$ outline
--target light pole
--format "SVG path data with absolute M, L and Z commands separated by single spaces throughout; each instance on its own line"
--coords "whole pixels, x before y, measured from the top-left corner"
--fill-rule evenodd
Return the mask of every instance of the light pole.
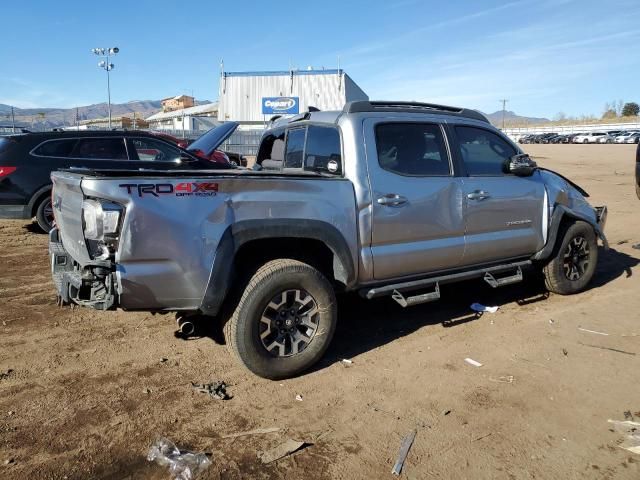
M 119 51 L 119 47 L 113 47 L 109 48 L 95 48 L 91 50 L 95 55 L 105 58 L 98 63 L 98 66 L 106 71 L 107 75 L 108 104 L 108 124 L 110 130 L 112 128 L 111 119 L 110 87 L 110 79 L 109 72 L 114 68 L 114 64 L 110 62 L 110 56 L 116 55 Z

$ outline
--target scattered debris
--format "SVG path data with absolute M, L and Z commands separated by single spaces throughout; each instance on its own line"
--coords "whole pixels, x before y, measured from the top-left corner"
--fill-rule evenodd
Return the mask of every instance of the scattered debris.
M 624 239 L 619 241 L 618 240 L 617 245 L 620 245 L 625 244 L 629 242 L 629 239 Z
M 443 415 L 446 416 L 450 414 L 451 412 L 451 410 L 445 410 L 444 412 L 443 410 Z
M 151 389 L 147 387 L 148 388 L 144 388 L 143 391 L 143 393 L 148 394 L 152 393 L 152 390 Z
M 552 319 L 549 319 L 549 324 L 553 324 L 556 322 Z
M 164 363 L 168 362 L 168 358 L 164 357 L 163 356 L 160 360 L 160 363 Z
M 634 249 L 636 249 L 640 250 L 640 243 L 639 243 L 632 245 L 633 250 Z
M 392 416 L 398 420 L 399 420 L 403 417 L 400 416 L 396 413 L 392 411 L 387 410 L 380 408 L 375 405 L 371 404 L 367 404 L 368 407 L 372 408 L 374 412 L 377 412 L 385 414 Z
M 353 361 L 349 359 L 342 359 L 341 362 L 343 366 L 348 367 L 352 365 L 353 363 Z
M 516 361 L 520 360 L 536 366 L 544 368 L 548 368 L 548 366 L 531 360 L 524 357 L 521 357 L 516 354 L 513 354 L 511 360 L 515 362 Z
M 211 462 L 205 453 L 197 453 L 186 450 L 182 451 L 177 448 L 175 444 L 166 438 L 160 437 L 151 445 L 147 457 L 147 461 L 154 461 L 161 466 L 168 466 L 170 474 L 174 480 L 193 480 L 207 468 L 211 465 Z
M 489 380 L 494 382 L 501 383 L 507 383 L 512 384 L 516 378 L 512 375 L 507 375 L 505 376 L 501 376 L 497 378 L 489 377 Z
M 248 431 L 224 435 L 222 437 L 223 439 L 236 438 L 246 436 L 264 434 L 279 432 L 281 428 L 277 427 L 272 427 L 270 428 L 266 428 L 256 429 Z
M 10 377 L 14 370 L 10 368 L 4 372 L 0 372 L 0 380 L 2 380 Z
M 405 461 L 411 447 L 414 441 L 417 431 L 413 429 L 408 435 L 403 438 L 398 456 L 391 473 L 398 476 L 400 475 Z
M 484 365 L 483 364 L 474 360 L 470 358 L 465 358 L 464 361 L 469 364 L 476 367 L 480 367 Z
M 609 336 L 609 334 L 608 333 L 591 330 L 580 327 L 578 327 L 578 330 L 589 333 L 591 333 L 605 336 Z
M 206 393 L 210 395 L 213 399 L 228 400 L 233 398 L 226 393 L 227 384 L 223 381 L 205 384 L 197 384 L 193 382 L 191 384 L 194 389 L 202 393 Z
M 562 351 L 565 357 L 566 356 L 568 355 L 568 350 L 565 348 L 563 348 Z
M 634 419 L 634 417 L 630 410 L 623 412 L 623 414 L 625 418 L 625 420 L 629 420 L 633 421 Z
M 268 464 L 272 462 L 285 457 L 309 445 L 304 442 L 288 439 L 286 442 L 270 450 L 258 453 L 258 457 L 262 462 L 264 464 Z
M 631 421 L 618 421 L 609 419 L 608 422 L 612 424 L 617 432 L 626 436 L 624 441 L 619 446 L 619 447 L 640 455 L 640 423 Z
M 302 402 L 303 400 L 303 396 L 299 394 L 297 396 L 296 394 L 295 400 L 298 401 Z
M 474 303 L 469 307 L 473 310 L 477 312 L 483 313 L 484 312 L 494 313 L 498 311 L 499 307 L 497 306 L 486 306 L 479 303 Z
M 484 435 L 477 438 L 473 440 L 474 442 L 477 441 L 481 440 L 488 437 L 492 435 L 492 432 L 489 433 Z
M 7 465 L 15 463 L 15 459 L 13 458 L 9 458 L 4 461 L 4 465 Z
M 618 353 L 620 353 L 635 356 L 636 354 L 637 353 L 625 351 L 613 348 L 595 345 L 587 344 L 581 343 L 583 342 L 577 342 L 581 345 L 590 347 L 595 348 L 612 351 Z

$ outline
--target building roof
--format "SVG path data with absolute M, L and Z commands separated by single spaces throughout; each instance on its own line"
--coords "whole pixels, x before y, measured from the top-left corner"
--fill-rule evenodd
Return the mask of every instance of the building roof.
M 212 102 L 183 109 L 179 109 L 167 112 L 158 112 L 146 118 L 147 121 L 153 121 L 169 119 L 184 116 L 195 116 L 218 111 L 218 102 Z
M 163 102 L 169 100 L 179 100 L 183 98 L 189 98 L 193 99 L 193 97 L 183 94 L 181 95 L 179 95 L 171 97 L 167 97 L 161 100 L 161 102 Z
M 79 120 L 77 124 L 83 125 L 87 125 L 99 123 L 107 123 L 110 119 L 107 117 L 100 117 L 96 118 Z M 133 121 L 134 117 L 134 112 L 126 114 L 119 116 L 112 116 L 111 121 L 114 122 L 120 122 L 124 119 L 127 119 Z M 136 121 L 147 121 L 140 115 L 135 112 L 135 117 Z
M 226 77 L 237 77 L 260 76 L 287 76 L 294 75 L 292 76 L 301 75 L 335 75 L 344 73 L 343 69 L 309 69 L 301 70 L 298 69 L 294 70 L 270 71 L 259 71 L 237 72 L 225 72 L 222 74 Z

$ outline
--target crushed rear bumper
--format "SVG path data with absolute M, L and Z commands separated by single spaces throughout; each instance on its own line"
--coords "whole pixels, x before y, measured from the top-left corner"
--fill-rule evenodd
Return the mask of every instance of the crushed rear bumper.
M 69 255 L 60 239 L 57 228 L 53 228 L 49 234 L 49 251 L 53 281 L 57 291 L 58 305 L 76 304 L 93 308 L 99 310 L 113 309 L 117 307 L 116 279 L 115 273 L 105 266 L 81 266 Z

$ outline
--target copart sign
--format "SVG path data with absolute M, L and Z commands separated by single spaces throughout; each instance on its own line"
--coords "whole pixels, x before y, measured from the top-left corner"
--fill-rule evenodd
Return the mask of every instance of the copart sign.
M 262 114 L 299 114 L 299 97 L 262 97 Z

